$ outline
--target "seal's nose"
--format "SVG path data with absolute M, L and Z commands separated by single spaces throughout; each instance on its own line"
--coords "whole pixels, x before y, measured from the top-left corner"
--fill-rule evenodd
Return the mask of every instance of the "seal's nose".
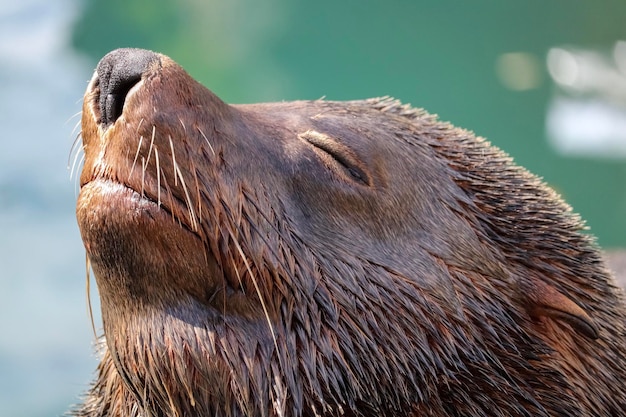
M 101 117 L 101 123 L 105 126 L 114 123 L 121 114 L 126 96 L 131 88 L 140 81 L 143 73 L 155 62 L 159 62 L 159 56 L 155 53 L 147 50 L 127 48 L 125 49 L 117 49 L 107 54 L 99 63 L 96 70 L 99 81 L 100 93 L 98 105 L 99 105 Z

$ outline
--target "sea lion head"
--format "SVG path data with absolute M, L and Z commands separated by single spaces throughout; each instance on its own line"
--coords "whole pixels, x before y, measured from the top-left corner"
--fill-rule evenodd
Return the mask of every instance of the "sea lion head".
M 143 50 L 121 48 L 103 57 L 85 95 L 82 117 L 84 163 L 77 206 L 78 224 L 100 292 L 106 346 L 97 381 L 79 415 L 99 415 L 98 410 L 127 415 L 432 415 L 532 415 L 575 414 L 592 406 L 611 411 L 620 405 L 612 391 L 585 385 L 585 375 L 596 372 L 616 381 L 626 374 L 624 351 L 606 329 L 624 310 L 590 237 L 581 232 L 582 224 L 554 192 L 482 139 L 389 98 L 347 102 L 309 101 L 228 106 L 166 56 Z M 598 354 L 617 364 L 612 372 L 598 365 Z M 574 356 L 579 366 L 565 363 Z M 616 330 L 624 335 L 623 320 Z

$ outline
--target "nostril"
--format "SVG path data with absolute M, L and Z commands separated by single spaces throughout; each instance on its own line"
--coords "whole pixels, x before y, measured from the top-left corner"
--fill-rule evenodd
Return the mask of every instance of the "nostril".
M 121 116 L 126 96 L 131 88 L 141 80 L 142 76 L 150 67 L 155 62 L 159 62 L 159 56 L 155 53 L 147 50 L 126 48 L 113 51 L 106 55 L 99 63 L 96 70 L 98 75 L 100 91 L 99 103 L 101 118 L 101 123 L 106 126 L 115 122 Z

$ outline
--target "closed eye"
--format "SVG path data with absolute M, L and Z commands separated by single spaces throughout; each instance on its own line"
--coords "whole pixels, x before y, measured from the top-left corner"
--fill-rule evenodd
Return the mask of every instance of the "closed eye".
M 326 165 L 343 176 L 364 185 L 368 186 L 372 186 L 372 179 L 368 172 L 364 169 L 364 165 L 350 148 L 333 138 L 325 134 L 315 131 L 310 130 L 298 135 L 299 138 L 310 144 Z

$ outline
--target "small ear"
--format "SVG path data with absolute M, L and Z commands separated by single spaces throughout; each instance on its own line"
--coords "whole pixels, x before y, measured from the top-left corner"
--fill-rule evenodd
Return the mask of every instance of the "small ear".
M 523 296 L 529 301 L 529 312 L 531 316 L 535 317 L 545 316 L 557 320 L 565 322 L 579 333 L 591 339 L 596 339 L 599 337 L 598 330 L 591 318 L 582 308 L 569 298 L 560 292 L 554 287 L 537 278 L 531 277 L 530 282 L 526 281 L 526 285 L 522 289 L 524 292 Z

